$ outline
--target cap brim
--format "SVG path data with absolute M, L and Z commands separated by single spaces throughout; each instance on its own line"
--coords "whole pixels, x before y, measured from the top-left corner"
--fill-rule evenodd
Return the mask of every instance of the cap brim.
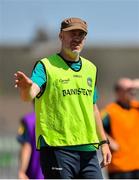
M 84 28 L 80 26 L 72 26 L 68 27 L 61 30 L 65 31 L 78 30 L 82 30 L 87 33 L 87 30 Z

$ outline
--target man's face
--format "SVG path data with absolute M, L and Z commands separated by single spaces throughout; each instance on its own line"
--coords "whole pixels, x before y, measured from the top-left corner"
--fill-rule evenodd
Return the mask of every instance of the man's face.
M 126 88 L 128 89 L 121 88 L 118 92 L 118 97 L 119 95 L 120 99 L 123 99 L 125 101 L 129 101 L 135 98 L 136 92 L 137 91 L 133 88 Z
M 62 49 L 65 51 L 67 51 L 79 54 L 83 48 L 84 43 L 86 35 L 86 33 L 84 31 L 80 30 L 73 30 L 69 31 L 61 31 L 59 36 L 62 43 Z

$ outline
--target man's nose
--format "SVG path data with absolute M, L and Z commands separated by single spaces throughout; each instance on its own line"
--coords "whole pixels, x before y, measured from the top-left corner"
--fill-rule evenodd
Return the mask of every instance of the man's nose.
M 81 41 L 81 38 L 79 36 L 75 36 L 74 39 L 74 41 L 79 42 Z

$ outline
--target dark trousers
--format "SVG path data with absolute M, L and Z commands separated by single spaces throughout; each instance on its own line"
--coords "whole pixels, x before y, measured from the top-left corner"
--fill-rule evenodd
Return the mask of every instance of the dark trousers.
M 109 173 L 109 178 L 112 179 L 139 179 L 139 170 L 134 170 L 136 171 L 123 172 L 119 172 Z
M 74 151 L 62 149 L 54 148 L 45 147 L 47 148 L 41 148 L 40 152 L 41 166 L 43 174 L 46 179 L 79 179 L 103 179 L 101 171 L 98 160 L 96 151 L 91 152 L 79 151 Z

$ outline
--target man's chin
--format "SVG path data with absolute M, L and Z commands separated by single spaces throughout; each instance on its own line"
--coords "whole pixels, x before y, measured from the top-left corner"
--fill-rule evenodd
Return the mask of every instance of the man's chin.
M 73 50 L 69 49 L 65 49 L 66 54 L 70 56 L 70 57 L 74 59 L 79 56 L 80 52 L 79 50 L 75 49 Z
M 78 50 L 74 50 L 71 52 L 75 55 L 79 55 L 80 53 L 80 51 Z

